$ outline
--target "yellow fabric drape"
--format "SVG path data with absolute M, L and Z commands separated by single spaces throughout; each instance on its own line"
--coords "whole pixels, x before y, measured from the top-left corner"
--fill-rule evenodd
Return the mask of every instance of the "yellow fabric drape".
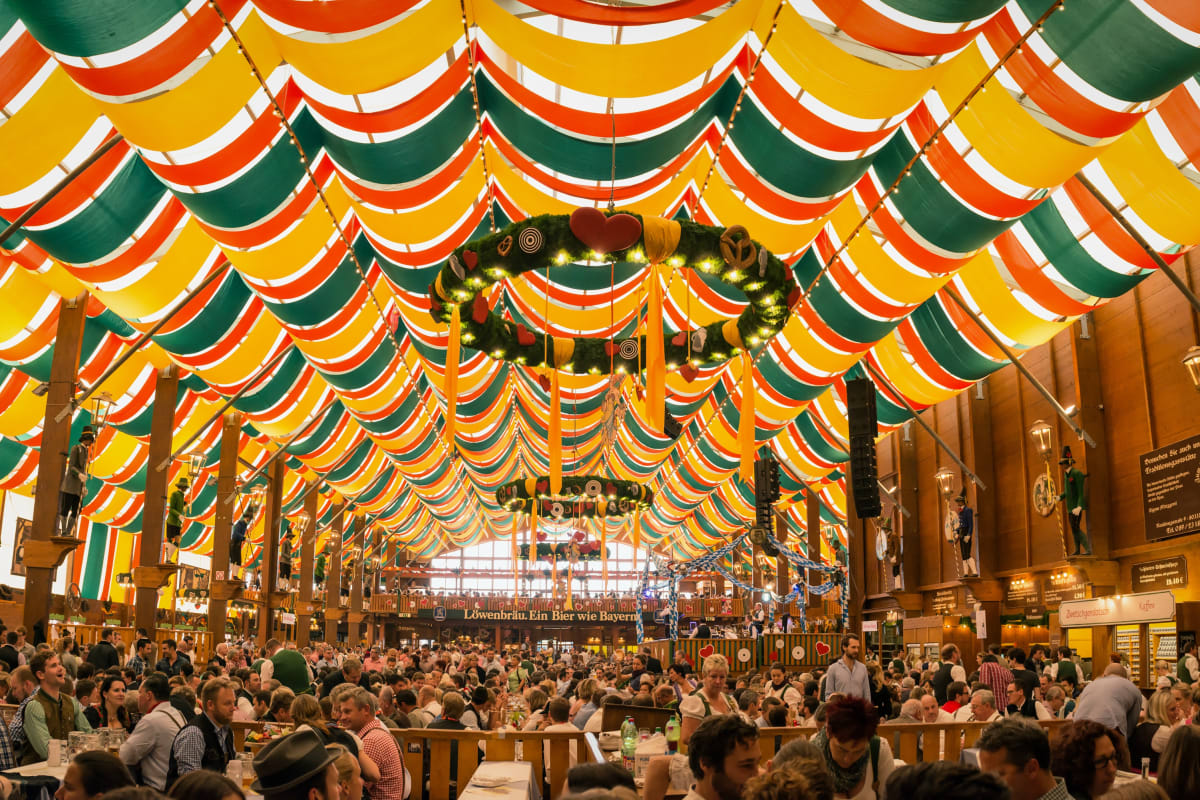
M 559 598 L 559 587 L 557 577 L 557 556 L 555 555 L 552 560 L 551 578 L 553 599 L 556 603 Z
M 645 254 L 649 262 L 654 265 L 661 263 L 674 254 L 679 242 L 682 227 L 678 221 L 652 216 L 646 216 L 642 218 L 643 224 L 643 238 Z
M 447 441 L 451 448 L 455 448 L 456 409 L 457 405 L 461 326 L 459 305 L 453 304 L 447 346 L 446 374 L 444 388 L 446 396 L 446 410 L 445 433 Z
M 562 423 L 560 397 L 560 385 L 559 374 L 557 370 L 553 370 L 550 375 L 551 385 L 548 436 L 548 446 L 550 466 L 550 490 L 552 494 L 557 495 L 561 493 L 562 487 Z
M 564 606 L 566 610 L 573 610 L 573 592 L 572 588 L 573 576 L 573 564 L 568 564 L 568 572 L 566 586 L 566 598 Z
M 665 419 L 665 363 L 662 312 L 663 305 L 662 292 L 657 266 L 652 266 L 648 275 L 647 326 L 645 339 L 646 351 L 645 357 L 646 371 L 646 411 L 649 422 L 656 431 L 663 431 Z
M 755 457 L 755 399 L 753 359 L 748 351 L 742 350 L 742 396 L 738 434 L 738 443 L 741 456 L 739 475 L 743 481 L 749 482 L 753 475 L 753 468 Z

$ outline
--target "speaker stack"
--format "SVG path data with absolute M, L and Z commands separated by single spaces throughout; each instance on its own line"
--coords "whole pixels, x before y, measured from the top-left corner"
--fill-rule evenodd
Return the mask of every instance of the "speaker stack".
M 878 484 L 875 439 L 877 434 L 876 396 L 874 383 L 869 378 L 856 378 L 846 382 L 850 448 L 850 484 L 856 515 L 861 519 L 875 518 L 881 515 L 881 501 Z

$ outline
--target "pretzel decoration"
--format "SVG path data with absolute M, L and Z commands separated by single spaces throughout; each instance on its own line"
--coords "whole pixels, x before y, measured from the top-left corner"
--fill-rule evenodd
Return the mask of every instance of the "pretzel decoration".
M 513 244 L 513 237 L 509 234 L 498 244 L 497 249 L 498 254 L 502 257 L 506 257 L 511 251 Z
M 740 225 L 734 225 L 726 229 L 721 235 L 719 241 L 720 252 L 725 262 L 734 269 L 746 269 L 757 262 L 758 252 L 745 227 Z

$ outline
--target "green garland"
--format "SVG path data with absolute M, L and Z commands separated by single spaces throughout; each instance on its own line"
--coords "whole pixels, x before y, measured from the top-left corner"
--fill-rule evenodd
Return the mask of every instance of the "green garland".
M 644 485 L 633 481 L 623 481 L 595 475 L 563 476 L 562 492 L 556 497 L 551 495 L 549 476 L 542 476 L 509 482 L 499 487 L 496 492 L 497 503 L 507 511 L 531 511 L 536 503 L 539 518 L 568 519 L 624 516 L 651 506 L 654 492 Z
M 523 324 L 507 321 L 489 309 L 484 294 L 490 287 L 509 276 L 600 258 L 571 231 L 570 215 L 542 215 L 517 222 L 455 250 L 441 268 L 428 291 L 433 317 L 448 323 L 454 302 L 459 306 L 462 344 L 508 362 L 538 367 L 554 361 L 554 344 L 542 333 L 528 330 Z M 679 242 L 666 262 L 673 267 L 686 267 L 715 276 L 744 293 L 750 305 L 734 320 L 721 320 L 688 332 L 663 331 L 664 357 L 667 367 L 719 365 L 732 358 L 740 349 L 753 347 L 780 332 L 800 294 L 789 266 L 749 238 L 744 229 L 711 226 L 680 220 Z M 646 366 L 645 337 L 639 336 L 621 340 L 574 338 L 570 358 L 558 368 L 577 373 L 641 372 Z M 633 245 L 607 254 L 618 261 L 646 262 L 645 231 Z M 642 216 L 628 213 L 642 226 Z

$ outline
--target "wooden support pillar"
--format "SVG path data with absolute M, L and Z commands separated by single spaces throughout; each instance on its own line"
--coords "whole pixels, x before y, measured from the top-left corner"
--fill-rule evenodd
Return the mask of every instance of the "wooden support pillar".
M 790 592 L 789 569 L 789 563 L 786 557 L 781 553 L 776 557 L 776 594 L 786 595 Z M 788 524 L 786 514 L 780 513 L 776 515 L 776 537 L 781 544 L 786 544 L 788 539 Z M 776 612 L 780 613 L 783 609 Z
M 849 609 L 849 631 L 860 632 L 862 627 L 865 585 L 865 568 L 872 538 L 872 531 L 870 520 L 858 518 L 852 499 L 848 497 L 847 508 L 847 533 L 846 562 L 848 574 L 848 589 L 850 594 Z M 841 602 L 847 602 L 844 594 Z
M 54 571 L 79 543 L 76 538 L 57 535 L 56 524 L 60 490 L 66 462 L 72 444 L 70 440 L 72 420 L 69 414 L 60 421 L 56 419 L 61 410 L 69 407 L 75 394 L 88 296 L 86 292 L 73 300 L 62 299 L 59 306 L 39 456 L 32 526 L 25 548 L 24 559 L 26 570 L 23 623 L 29 632 L 30 641 L 36 644 L 47 640 Z
M 237 471 L 242 419 L 241 413 L 229 412 L 224 415 L 220 443 L 216 504 L 213 535 L 208 625 L 213 646 L 224 640 L 229 600 L 241 595 L 242 580 L 235 581 L 230 572 L 229 547 L 232 527 L 237 510 Z
M 902 591 L 913 594 L 923 582 L 921 566 L 923 559 L 920 534 L 921 519 L 918 498 L 918 486 L 919 482 L 916 438 L 912 423 L 908 422 L 902 429 L 892 435 L 898 439 L 896 501 L 909 511 L 909 516 L 898 515 L 896 532 L 900 539 Z
M 820 503 L 816 489 L 810 484 L 806 492 L 807 556 L 809 560 L 820 563 L 821 559 L 821 528 Z M 824 605 L 823 597 L 808 594 L 807 614 L 810 619 L 822 617 Z M 807 577 L 807 586 L 819 585 L 824 582 L 824 574 L 809 569 Z
M 332 644 L 337 641 L 338 627 L 342 614 L 340 599 L 342 572 L 342 558 L 341 554 L 344 531 L 344 518 L 345 504 L 336 505 L 334 509 L 326 573 L 325 610 L 325 641 Z
M 353 541 L 357 556 L 352 563 L 352 577 L 350 603 L 348 614 L 348 642 L 353 646 L 361 641 L 363 632 L 362 625 L 364 617 L 363 610 L 363 584 L 365 565 L 365 555 L 368 550 L 366 521 L 364 517 L 356 516 L 354 524 L 354 537 Z
M 1071 330 L 1072 359 L 1076 392 L 1077 424 L 1090 434 L 1096 442 L 1096 448 L 1088 448 L 1080 444 L 1072 450 L 1078 463 L 1078 468 L 1088 475 L 1087 483 L 1089 507 L 1084 514 L 1084 529 L 1087 533 L 1095 556 L 1101 559 L 1109 558 L 1111 548 L 1111 522 L 1109 460 L 1107 450 L 1107 439 L 1101 387 L 1101 373 L 1097 347 L 1094 314 L 1089 314 L 1072 324 Z M 1061 485 L 1061 475 L 1056 478 Z
M 167 496 L 170 489 L 170 466 L 160 469 L 160 464 L 169 463 L 173 447 L 174 421 L 178 391 L 178 370 L 173 364 L 159 371 L 156 380 L 152 411 L 147 470 L 143 503 L 142 528 L 139 544 L 139 566 L 133 570 L 135 588 L 135 625 L 145 629 L 154 641 L 159 592 L 175 575 L 175 566 L 163 564 L 162 552 Z
M 261 562 L 262 574 L 262 596 L 264 600 L 264 607 L 260 610 L 258 635 L 260 642 L 264 643 L 273 636 L 274 609 L 278 606 L 271 600 L 282 593 L 276 592 L 279 580 L 278 565 L 278 548 L 282 518 L 281 510 L 285 467 L 283 459 L 278 459 L 272 463 L 269 476 Z
M 987 487 L 995 487 L 997 483 L 995 474 L 990 401 L 990 387 L 986 378 L 960 395 L 964 400 L 967 430 L 964 456 L 971 468 Z M 975 510 L 976 550 L 978 554 L 980 579 L 992 579 L 997 561 L 996 512 L 996 491 L 984 491 L 973 485 L 969 489 L 968 501 Z M 978 531 L 984 531 L 985 535 L 979 536 Z
M 306 484 L 304 510 L 308 520 L 305 530 L 301 532 L 300 581 L 297 611 L 296 641 L 298 649 L 309 645 L 312 616 L 316 608 L 312 601 L 313 595 L 315 560 L 315 547 L 317 535 L 317 519 L 319 508 L 319 494 L 315 481 Z

